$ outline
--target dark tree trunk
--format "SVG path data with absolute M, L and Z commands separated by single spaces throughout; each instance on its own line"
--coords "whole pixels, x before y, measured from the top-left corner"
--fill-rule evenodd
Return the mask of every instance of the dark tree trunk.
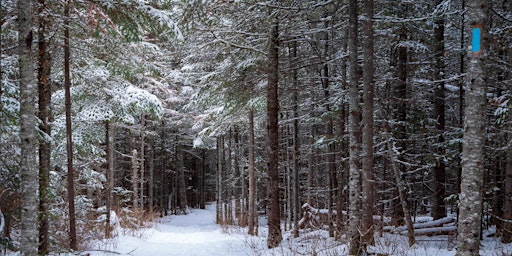
M 49 80 L 50 70 L 50 54 L 48 50 L 48 41 L 46 38 L 47 17 L 45 13 L 46 7 L 45 0 L 39 0 L 38 15 L 39 19 L 38 30 L 38 117 L 40 121 L 39 129 L 43 135 L 39 140 L 39 230 L 39 242 L 38 253 L 41 255 L 47 255 L 49 251 L 49 184 L 51 164 L 50 160 L 51 154 L 51 144 L 50 140 L 51 134 L 51 127 L 49 123 L 51 122 L 51 110 L 50 106 L 52 93 L 51 84 Z
M 346 110 L 347 106 L 345 102 L 342 102 L 340 107 L 339 105 L 338 123 L 339 137 L 341 138 L 339 154 L 339 159 L 346 159 L 347 155 L 347 151 L 348 145 L 346 139 L 345 133 L 346 127 L 346 119 L 347 115 Z M 338 213 L 342 213 L 343 209 L 344 209 L 343 205 L 347 200 L 345 199 L 346 195 L 344 188 L 347 184 L 345 176 L 348 174 L 346 161 L 342 161 L 338 170 L 337 176 L 338 184 L 338 190 L 336 204 L 336 209 Z M 345 57 L 341 62 L 341 85 L 343 90 L 347 90 L 347 62 Z M 336 232 L 337 230 L 336 238 L 337 240 L 341 239 L 341 235 L 343 234 L 344 219 L 343 214 L 337 214 L 336 219 Z M 347 52 L 347 41 L 343 40 L 341 47 L 343 52 Z
M 110 212 L 112 211 L 113 203 L 113 197 L 112 193 L 114 178 L 113 172 L 114 168 L 114 163 L 113 150 L 114 152 L 113 144 L 114 136 L 113 127 L 110 121 L 105 121 L 105 129 L 106 159 L 107 167 L 106 171 L 107 183 L 107 192 L 106 209 L 105 238 L 111 238 L 111 227 L 110 223 L 111 221 L 111 217 Z
M 365 19 L 363 23 L 364 44 L 363 51 L 363 84 L 364 82 L 363 95 L 362 126 L 362 217 L 362 242 L 366 245 L 374 245 L 374 238 L 373 209 L 375 200 L 374 191 L 374 176 L 373 172 L 374 164 L 374 144 L 373 140 L 374 132 L 374 105 L 374 64 L 373 60 L 374 56 L 373 30 L 374 0 L 364 0 L 364 7 Z
M 187 209 L 187 190 L 185 174 L 185 169 L 183 159 L 183 153 L 182 146 L 178 145 L 176 149 L 177 157 L 177 178 L 177 187 L 178 187 L 177 191 L 179 199 L 179 206 L 182 213 L 185 214 Z
M 256 188 L 255 165 L 255 160 L 254 143 L 255 145 L 254 136 L 254 115 L 252 107 L 249 111 L 249 183 L 248 206 L 249 204 L 248 211 L 248 235 L 255 235 L 255 218 L 257 217 L 256 210 Z
M 438 157 L 434 171 L 434 193 L 432 213 L 434 219 L 438 219 L 446 217 L 446 209 L 444 201 L 445 195 L 445 161 L 444 163 L 445 155 L 444 135 L 445 129 L 445 101 L 444 64 L 444 24 L 445 20 L 442 13 L 439 17 L 435 17 L 434 36 L 435 40 L 434 42 L 435 56 L 434 79 L 436 83 L 434 99 L 434 108 L 435 118 L 437 121 L 436 125 L 437 135 L 438 136 L 436 153 Z M 442 0 L 437 0 L 436 5 L 442 4 Z
M 77 250 L 78 248 L 76 229 L 75 209 L 75 205 L 74 201 L 75 197 L 74 180 L 73 157 L 72 125 L 71 124 L 71 95 L 70 91 L 71 87 L 70 72 L 70 43 L 69 41 L 70 37 L 69 33 L 70 19 L 70 7 L 72 1 L 68 0 L 65 6 L 65 15 L 64 24 L 65 28 L 64 33 L 64 77 L 65 97 L 66 127 L 67 149 L 67 184 L 68 196 L 69 218 L 69 240 L 71 250 Z
M 223 179 L 223 161 L 224 141 L 222 135 L 217 136 L 217 170 L 216 185 L 217 189 L 216 190 L 217 194 L 216 209 L 216 223 L 219 224 L 224 224 L 223 203 L 223 197 L 224 199 L 223 192 L 224 189 L 223 184 L 224 180 Z
M 501 239 L 503 243 L 512 243 L 512 197 L 509 195 L 512 195 L 512 149 L 509 149 L 506 165 L 505 177 L 504 186 L 504 195 L 508 195 L 504 199 L 503 215 L 502 228 L 501 227 L 502 233 L 502 237 Z
M 268 59 L 268 74 L 267 97 L 267 115 L 268 147 L 267 192 L 267 196 L 269 204 L 268 213 L 268 230 L 267 246 L 272 249 L 281 243 L 282 237 L 280 223 L 280 202 L 279 179 L 279 171 L 278 167 L 279 155 L 278 114 L 279 110 L 278 93 L 278 71 L 279 65 L 278 60 L 279 34 L 277 18 L 273 18 L 269 40 Z
M 350 244 L 349 247 L 349 255 L 358 255 L 364 251 L 362 247 L 360 234 L 361 226 L 361 170 L 362 166 L 361 161 L 361 151 L 362 137 L 360 123 L 361 125 L 361 112 L 359 104 L 361 103 L 359 88 L 358 59 L 358 11 L 357 0 L 349 0 L 349 18 L 348 33 L 349 69 L 349 149 L 350 155 L 349 163 L 350 167 L 349 176 L 349 207 L 348 211 L 349 225 L 348 235 Z

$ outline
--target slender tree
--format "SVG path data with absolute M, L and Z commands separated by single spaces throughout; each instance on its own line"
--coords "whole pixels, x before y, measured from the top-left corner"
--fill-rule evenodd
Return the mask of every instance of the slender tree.
M 65 5 L 64 34 L 64 73 L 65 105 L 66 127 L 67 153 L 67 179 L 69 226 L 69 245 L 72 250 L 77 250 L 78 246 L 76 230 L 75 201 L 74 175 L 73 162 L 73 143 L 72 136 L 71 113 L 71 97 L 70 58 L 70 17 L 70 6 L 72 1 L 68 0 Z
M 435 83 L 434 108 L 435 119 L 437 120 L 436 126 L 438 134 L 436 154 L 439 156 L 434 167 L 434 197 L 432 209 L 432 214 L 434 219 L 439 219 L 447 216 L 444 202 L 445 196 L 445 184 L 446 176 L 445 155 L 445 137 L 444 133 L 446 120 L 445 115 L 445 92 L 444 73 L 445 59 L 444 54 L 445 50 L 444 43 L 445 24 L 444 14 L 440 13 L 434 18 L 434 39 L 435 37 L 434 47 L 435 51 L 434 74 Z M 437 0 L 436 5 L 442 4 L 443 0 Z
M 487 12 L 488 2 L 483 0 L 469 0 L 467 3 L 467 28 L 470 32 L 471 36 L 471 46 L 468 52 L 468 62 L 466 78 L 465 105 L 465 115 L 463 145 L 462 173 L 461 178 L 457 246 L 457 256 L 475 256 L 479 255 L 482 209 L 483 201 L 482 197 L 484 174 L 484 149 L 486 138 L 486 88 L 487 80 L 485 66 L 487 41 L 485 39 L 487 24 Z
M 113 126 L 110 120 L 105 122 L 105 133 L 106 155 L 106 160 L 107 166 L 106 170 L 107 184 L 107 192 L 106 209 L 105 238 L 111 238 L 111 213 L 112 209 L 113 199 L 112 191 L 114 183 L 114 156 L 113 152 L 114 150 L 113 146 L 114 136 Z
M 350 245 L 349 250 L 349 255 L 358 255 L 362 253 L 360 232 L 361 228 L 361 152 L 362 137 L 360 125 L 361 119 L 360 100 L 358 65 L 358 20 L 358 9 L 357 0 L 349 0 L 348 16 L 348 31 L 349 71 L 349 150 L 350 154 L 349 158 L 349 205 L 348 214 L 349 222 L 348 233 Z
M 255 235 L 255 218 L 257 217 L 256 212 L 256 183 L 255 164 L 255 160 L 254 143 L 255 145 L 254 136 L 254 110 L 251 108 L 248 115 L 249 119 L 249 178 L 248 209 L 248 235 Z
M 364 0 L 364 9 L 365 19 L 363 22 L 363 76 L 363 99 L 362 122 L 362 232 L 363 236 L 362 239 L 363 243 L 374 245 L 374 239 L 373 210 L 375 200 L 374 191 L 374 176 L 373 172 L 374 164 L 374 133 L 373 129 L 374 115 L 374 50 L 373 30 L 374 0 Z
M 46 33 L 46 28 L 48 24 L 48 18 L 45 0 L 38 0 L 38 70 L 37 74 L 38 82 L 38 117 L 40 121 L 39 129 L 42 134 L 39 138 L 39 241 L 38 254 L 45 255 L 49 253 L 49 191 L 48 193 L 51 164 L 50 160 L 51 154 L 51 144 L 50 140 L 51 132 L 51 110 L 50 106 L 52 93 L 51 84 L 49 80 L 50 72 L 50 54 L 48 48 L 49 44 Z
M 278 59 L 279 36 L 278 17 L 272 17 L 272 21 L 268 49 L 268 65 L 267 104 L 267 124 L 268 144 L 267 195 L 269 207 L 268 210 L 268 230 L 267 246 L 272 249 L 281 243 L 282 237 L 280 223 L 280 203 L 279 180 L 279 171 L 278 167 L 279 155 L 278 112 L 279 112 L 278 91 L 278 70 L 279 66 Z M 270 15 L 277 15 L 276 12 Z
M 21 217 L 21 255 L 25 256 L 36 255 L 38 250 L 37 239 L 37 204 L 38 176 L 36 156 L 35 133 L 35 108 L 34 104 L 37 87 L 34 75 L 34 62 L 32 48 L 33 37 L 32 24 L 33 13 L 32 12 L 32 1 L 28 0 L 20 0 L 18 3 L 18 19 L 19 44 L 18 49 L 20 82 L 19 80 L 20 96 L 20 122 L 21 156 L 20 171 L 22 212 Z

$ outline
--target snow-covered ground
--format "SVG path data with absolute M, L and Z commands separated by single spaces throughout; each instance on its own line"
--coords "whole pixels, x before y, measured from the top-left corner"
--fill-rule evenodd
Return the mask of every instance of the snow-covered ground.
M 248 236 L 246 228 L 226 227 L 215 224 L 215 204 L 209 204 L 205 210 L 193 209 L 188 215 L 168 216 L 161 219 L 151 227 L 135 231 L 129 230 L 118 230 L 118 235 L 115 239 L 96 242 L 91 241 L 92 249 L 76 254 L 70 254 L 66 256 L 106 256 L 119 255 L 142 256 L 281 256 L 304 255 L 330 256 L 347 255 L 347 246 L 345 241 L 336 241 L 328 236 L 328 231 L 322 230 L 305 232 L 301 230 L 300 238 L 293 238 L 289 231 L 283 231 L 283 241 L 279 247 L 272 249 L 266 248 L 266 240 L 267 230 L 264 217 L 260 219 L 259 236 Z M 368 249 L 376 255 L 399 256 L 455 256 L 455 245 L 454 236 L 450 239 L 446 236 L 417 236 L 417 243 L 410 249 L 407 244 L 407 236 L 385 232 L 382 236 L 376 235 L 376 246 Z M 491 256 L 512 256 L 512 244 L 506 245 L 500 243 L 498 239 L 488 235 L 494 233 L 492 229 L 485 232 L 481 247 L 480 255 Z M 9 252 L 8 256 L 16 256 L 20 253 Z
M 266 228 L 263 218 L 260 223 L 259 236 L 254 237 L 246 235 L 246 229 L 233 227 L 226 228 L 215 224 L 215 205 L 211 204 L 204 210 L 193 209 L 188 215 L 170 216 L 164 217 L 155 226 L 131 235 L 121 235 L 112 241 L 97 243 L 97 249 L 82 253 L 81 255 L 112 255 L 187 256 L 245 256 L 260 255 L 264 256 L 313 255 L 323 255 L 327 256 L 342 255 L 347 255 L 347 246 L 343 241 L 338 242 L 328 237 L 328 233 L 324 230 L 309 232 L 302 232 L 299 238 L 293 239 L 290 232 L 284 232 L 281 247 L 270 249 L 266 248 Z M 417 242 L 412 248 L 408 248 L 406 236 L 386 233 L 382 236 L 376 236 L 377 245 L 369 250 L 381 255 L 414 256 L 455 256 L 455 241 L 448 242 L 448 236 L 417 236 Z M 493 237 L 485 237 L 481 247 L 481 255 L 492 256 L 512 256 L 512 245 L 504 245 L 500 243 Z
M 208 205 L 206 210 L 193 209 L 188 215 L 177 215 L 167 216 L 163 218 L 152 228 L 139 231 L 135 234 L 131 234 L 121 235 L 112 241 L 103 241 L 98 243 L 96 252 L 92 250 L 85 253 L 90 253 L 91 256 L 96 255 L 108 255 L 173 256 L 185 255 L 196 256 L 204 255 L 219 256 L 229 256 L 252 255 L 250 249 L 245 243 L 244 236 L 242 236 L 223 231 L 222 227 L 215 223 L 215 205 Z

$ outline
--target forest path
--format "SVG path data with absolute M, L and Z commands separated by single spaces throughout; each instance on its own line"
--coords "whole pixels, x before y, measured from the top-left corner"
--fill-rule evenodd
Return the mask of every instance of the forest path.
M 141 239 L 130 236 L 120 236 L 114 249 L 108 249 L 117 253 L 109 253 L 103 252 L 99 254 L 91 251 L 91 255 L 119 255 L 152 256 L 233 256 L 253 255 L 250 249 L 242 235 L 232 235 L 224 233 L 220 225 L 215 224 L 215 204 L 208 204 L 205 210 L 195 209 L 190 213 L 186 215 L 173 215 L 162 218 L 158 224 L 143 234 Z

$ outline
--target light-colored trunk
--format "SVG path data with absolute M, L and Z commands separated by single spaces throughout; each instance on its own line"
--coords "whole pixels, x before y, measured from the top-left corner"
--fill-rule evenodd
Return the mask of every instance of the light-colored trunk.
M 457 256 L 475 256 L 479 255 L 482 209 L 482 194 L 484 167 L 484 150 L 486 139 L 486 84 L 487 84 L 485 71 L 486 45 L 485 38 L 487 26 L 487 1 L 483 0 L 470 0 L 468 2 L 467 20 L 468 32 L 472 35 L 471 40 L 472 44 L 468 53 L 468 71 L 466 75 L 464 136 L 463 137 L 463 150 L 461 184 L 461 191 L 460 195 L 457 244 Z
M 34 61 L 32 51 L 32 10 L 31 1 L 25 0 L 20 0 L 18 3 L 18 16 L 19 46 L 18 48 L 20 80 L 19 84 L 20 92 L 20 127 L 21 151 L 20 174 L 22 211 L 21 218 L 21 236 L 20 240 L 21 250 L 21 255 L 37 255 L 38 246 L 37 235 L 37 209 L 38 171 L 36 157 L 37 156 L 35 143 L 36 139 L 35 128 L 35 97 L 37 89 L 34 74 Z
M 138 208 L 138 153 L 136 149 L 132 149 L 132 157 L 131 161 L 132 167 L 132 191 L 133 195 L 132 202 L 132 206 L 134 210 Z

